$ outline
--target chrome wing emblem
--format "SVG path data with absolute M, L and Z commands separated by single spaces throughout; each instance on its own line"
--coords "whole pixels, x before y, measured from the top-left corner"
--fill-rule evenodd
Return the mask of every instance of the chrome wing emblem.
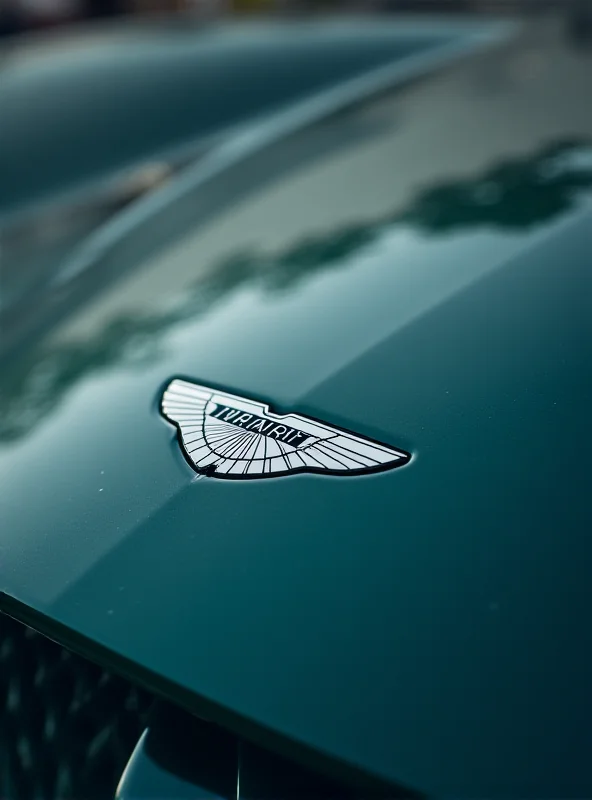
M 276 415 L 263 403 L 226 393 L 181 379 L 173 379 L 165 389 L 161 403 L 161 412 L 166 419 L 177 426 L 181 447 L 190 465 L 199 473 L 221 479 L 247 479 L 266 478 L 304 472 L 338 475 L 355 475 L 396 468 L 407 463 L 412 456 L 406 452 L 298 414 Z

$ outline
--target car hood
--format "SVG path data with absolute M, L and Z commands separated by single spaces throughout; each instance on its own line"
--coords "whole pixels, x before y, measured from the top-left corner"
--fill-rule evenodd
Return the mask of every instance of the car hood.
M 174 22 L 129 20 L 83 26 L 72 31 L 20 37 L 10 46 L 0 44 L 0 112 L 3 122 L 0 132 L 0 234 L 2 242 L 2 290 L 0 294 L 3 334 L 0 349 L 13 349 L 19 323 L 30 324 L 27 308 L 31 303 L 48 305 L 46 295 L 53 274 L 96 228 L 102 228 L 127 205 L 166 182 L 226 138 L 234 135 L 254 121 L 372 73 L 387 79 L 398 65 L 425 57 L 466 48 L 472 40 L 489 39 L 492 34 L 448 24 L 431 25 L 395 24 L 371 19 L 347 20 L 292 21 L 289 25 L 270 21 L 205 24 L 192 15 L 180 14 Z
M 45 303 L 32 310 L 32 333 L 4 357 L 0 421 L 1 608 L 194 711 L 295 757 L 423 792 L 462 796 L 584 796 L 591 790 L 585 731 L 590 668 L 590 509 L 584 491 L 589 353 L 589 257 L 592 240 L 592 113 L 588 97 L 588 54 L 572 48 L 553 19 L 415 80 L 408 76 L 391 90 L 319 116 L 273 138 L 254 131 L 238 157 L 210 159 L 132 210 L 96 257 L 70 261 Z M 276 411 L 306 414 L 411 453 L 411 463 L 392 472 L 351 477 L 302 474 L 264 481 L 228 482 L 196 476 L 181 454 L 173 426 L 158 412 L 163 389 L 176 374 L 270 405 Z

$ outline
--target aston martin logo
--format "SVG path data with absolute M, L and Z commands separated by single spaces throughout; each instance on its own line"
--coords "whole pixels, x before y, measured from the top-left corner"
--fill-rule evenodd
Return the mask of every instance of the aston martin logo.
M 275 415 L 265 404 L 179 379 L 173 379 L 164 392 L 160 410 L 166 419 L 177 426 L 181 446 L 187 459 L 196 472 L 221 479 L 252 479 L 273 477 L 301 472 L 352 475 L 396 468 L 411 460 L 408 453 L 304 416 L 295 414 Z

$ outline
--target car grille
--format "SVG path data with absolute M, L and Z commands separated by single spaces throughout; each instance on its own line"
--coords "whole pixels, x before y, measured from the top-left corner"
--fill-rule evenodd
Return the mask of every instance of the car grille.
M 76 655 L 12 619 L 0 614 L 0 797 L 15 800 L 75 800 L 104 800 L 113 796 L 124 767 L 145 726 L 152 698 L 148 693 Z

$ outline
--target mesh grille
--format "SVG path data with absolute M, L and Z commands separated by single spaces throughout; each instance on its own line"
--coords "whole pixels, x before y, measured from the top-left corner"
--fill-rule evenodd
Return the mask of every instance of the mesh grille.
M 149 694 L 73 654 L 21 624 L 0 614 L 0 797 L 15 800 L 81 800 L 103 799 L 112 797 L 127 761 L 145 726 L 152 698 Z

